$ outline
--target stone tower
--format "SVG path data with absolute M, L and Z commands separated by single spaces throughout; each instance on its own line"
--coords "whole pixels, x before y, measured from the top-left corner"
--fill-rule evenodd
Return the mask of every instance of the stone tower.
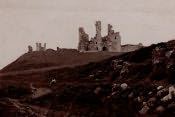
M 95 35 L 96 40 L 97 50 L 100 51 L 102 50 L 102 41 L 101 28 L 101 21 L 96 21 L 95 28 L 96 26 L 96 37 Z
M 33 51 L 32 45 L 31 47 L 29 44 L 28 49 L 28 53 L 32 53 Z
M 40 42 L 39 45 L 39 51 L 43 50 L 42 49 L 41 50 L 42 46 Z
M 111 35 L 111 42 L 112 40 L 111 47 L 111 51 L 114 52 L 121 52 L 121 37 L 119 32 L 117 32 Z
M 44 43 L 44 52 L 46 49 L 46 43 Z
M 113 29 L 112 25 L 110 24 L 108 24 L 108 40 L 109 38 L 108 43 L 108 47 L 109 51 L 116 52 L 121 52 L 121 37 L 119 33 L 120 32 L 115 32 Z
M 82 52 L 84 51 L 88 51 L 89 39 L 89 35 L 85 32 L 83 27 L 80 27 L 79 30 L 79 39 L 78 50 Z
M 36 43 L 36 51 L 39 51 L 39 43 Z

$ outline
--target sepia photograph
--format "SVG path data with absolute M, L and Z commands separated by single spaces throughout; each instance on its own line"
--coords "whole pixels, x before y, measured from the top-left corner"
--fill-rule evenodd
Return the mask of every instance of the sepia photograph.
M 175 0 L 0 0 L 0 117 L 175 117 Z

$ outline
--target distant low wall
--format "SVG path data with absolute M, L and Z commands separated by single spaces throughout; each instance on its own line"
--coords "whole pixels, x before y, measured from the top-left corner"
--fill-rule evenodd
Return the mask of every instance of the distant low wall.
M 134 51 L 143 47 L 143 45 L 141 44 L 137 44 L 139 45 L 124 45 L 121 47 L 122 49 L 121 48 L 122 52 L 129 52 Z

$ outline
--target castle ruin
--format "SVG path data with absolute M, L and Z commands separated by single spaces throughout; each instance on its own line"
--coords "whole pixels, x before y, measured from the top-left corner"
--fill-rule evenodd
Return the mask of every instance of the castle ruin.
M 116 32 L 113 30 L 113 26 L 110 24 L 108 24 L 107 36 L 102 36 L 101 31 L 102 31 L 101 22 L 102 21 L 96 21 L 95 25 L 96 31 L 95 37 L 89 38 L 89 36 L 85 31 L 83 27 L 79 27 L 79 36 L 78 51 L 81 52 L 97 52 L 101 51 L 114 52 L 127 52 L 134 51 L 143 47 L 144 46 L 140 43 L 136 45 L 126 44 L 128 45 L 121 45 L 121 39 L 120 32 Z M 45 42 L 42 47 L 42 44 L 43 43 L 36 43 L 36 50 L 34 51 L 46 51 L 46 44 Z M 34 52 L 32 46 L 29 45 L 28 48 L 28 53 Z M 57 51 L 61 50 L 59 49 L 61 48 L 57 47 Z
M 45 42 L 42 47 L 42 44 L 43 43 L 36 43 L 36 51 L 46 51 L 46 44 Z M 34 52 L 33 51 L 33 49 L 31 45 L 29 45 L 28 48 L 28 53 Z
M 106 36 L 102 37 L 101 30 L 101 21 L 96 21 L 95 26 L 96 30 L 96 34 L 94 38 L 89 39 L 89 35 L 85 32 L 84 28 L 82 27 L 79 28 L 79 39 L 78 50 L 81 52 L 96 52 L 101 51 L 118 52 L 126 52 L 133 51 L 142 47 L 144 46 L 142 44 L 134 45 L 126 45 L 122 46 L 121 43 L 121 37 L 119 32 L 115 32 L 113 29 L 113 26 L 110 24 L 108 24 L 108 31 Z
M 34 52 L 33 51 L 33 50 L 32 46 L 29 45 L 28 48 L 28 53 Z
M 45 42 L 43 47 L 41 43 L 36 43 L 36 51 L 45 51 L 46 49 L 46 44 Z

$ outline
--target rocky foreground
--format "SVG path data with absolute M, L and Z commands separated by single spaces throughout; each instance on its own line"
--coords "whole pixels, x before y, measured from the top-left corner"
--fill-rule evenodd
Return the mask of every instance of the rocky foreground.
M 125 117 L 137 117 L 141 116 L 158 117 L 175 117 L 175 85 L 174 87 L 175 79 L 175 41 L 171 41 L 166 43 L 162 43 L 143 48 L 139 50 L 110 58 L 100 62 L 96 62 L 72 68 L 66 68 L 44 71 L 36 73 L 14 75 L 1 75 L 0 80 L 1 87 L 0 88 L 1 93 L 0 98 L 0 116 L 4 117 L 78 117 Z

